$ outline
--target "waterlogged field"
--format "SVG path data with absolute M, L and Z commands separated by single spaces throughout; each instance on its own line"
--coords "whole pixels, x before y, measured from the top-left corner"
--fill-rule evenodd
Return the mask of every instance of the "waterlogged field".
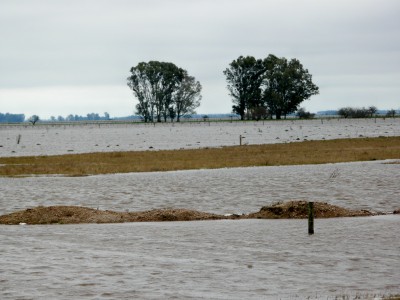
M 186 149 L 239 145 L 241 135 L 243 144 L 262 144 L 281 143 L 297 141 L 348 138 L 388 136 L 400 136 L 400 119 L 385 118 L 387 119 L 355 119 L 349 120 L 339 119 L 279 121 L 239 122 L 213 122 L 185 123 L 139 124 L 59 125 L 13 126 L 0 126 L 0 157 L 40 155 L 50 155 L 72 153 L 151 150 Z
M 305 299 L 332 299 L 342 295 L 371 299 L 378 295 L 400 294 L 400 241 L 398 234 L 400 219 L 398 215 L 373 217 L 315 220 L 315 235 L 307 236 L 307 220 L 260 220 L 111 224 L 31 226 L 0 226 L 0 299 L 6 299 Z M 49 177 L 0 178 L 0 214 L 42 205 L 77 205 L 121 211 L 133 211 L 174 207 L 224 214 L 252 212 L 277 201 L 300 200 L 323 201 L 348 208 L 387 212 L 400 208 L 399 188 L 400 176 L 400 159 L 396 160 L 300 166 L 242 168 L 100 175 L 83 177 Z M 369 136 L 399 136 L 399 120 L 342 120 L 271 122 L 190 124 L 123 125 L 60 127 L 0 128 L 0 156 L 76 153 L 98 151 L 165 149 L 237 145 L 241 134 L 245 136 L 245 143 L 272 143 L 311 139 Z M 21 135 L 20 144 L 16 143 L 16 135 Z

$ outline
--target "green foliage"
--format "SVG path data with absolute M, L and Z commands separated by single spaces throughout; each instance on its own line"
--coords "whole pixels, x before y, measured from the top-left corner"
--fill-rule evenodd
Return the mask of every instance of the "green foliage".
M 271 113 L 275 115 L 277 119 L 281 119 L 282 114 L 285 116 L 298 110 L 299 106 L 302 102 L 319 93 L 319 89 L 312 81 L 312 77 L 297 59 L 292 59 L 289 61 L 285 58 L 279 58 L 271 54 L 264 60 L 264 65 L 266 69 L 265 77 L 263 82 L 264 88 L 263 98 Z
M 374 113 L 375 115 L 378 109 L 374 106 L 372 106 L 368 108 L 362 107 L 363 108 L 344 107 L 339 109 L 338 111 L 338 115 L 344 118 L 364 118 L 373 117 Z
M 389 117 L 393 117 L 394 118 L 396 114 L 396 110 L 392 109 L 391 109 L 387 111 L 386 116 Z
M 234 60 L 224 72 L 228 85 L 227 87 L 233 100 L 233 112 L 239 114 L 243 120 L 246 115 L 253 117 L 258 116 L 259 108 L 265 108 L 270 116 L 275 115 L 278 120 L 283 116 L 295 112 L 303 101 L 318 93 L 318 88 L 312 81 L 312 77 L 297 59 L 292 59 L 289 61 L 285 58 L 279 58 L 271 54 L 266 59 L 262 60 L 249 56 L 245 57 L 241 56 L 236 60 Z
M 179 117 L 187 113 L 193 112 L 195 108 L 199 106 L 201 97 L 200 96 L 201 87 L 200 83 L 195 81 L 194 77 L 188 76 L 187 71 L 178 67 L 173 63 L 154 61 L 147 62 L 140 62 L 136 67 L 132 67 L 130 71 L 133 74 L 127 78 L 127 84 L 132 90 L 139 102 L 136 107 L 138 115 L 142 116 L 145 122 L 154 121 L 161 122 L 162 118 L 166 121 L 168 117 L 171 118 L 177 116 Z
M 33 125 L 37 124 L 35 123 L 39 121 L 39 116 L 35 115 L 33 115 L 27 120 Z
M 194 114 L 196 108 L 200 106 L 201 97 L 201 93 L 202 87 L 199 81 L 196 81 L 194 77 L 186 75 L 184 77 L 173 96 L 173 100 L 171 109 L 174 113 L 174 117 L 176 116 L 178 122 L 180 122 L 180 118 L 185 116 L 189 114 Z
M 296 114 L 300 119 L 309 119 L 314 118 L 315 114 L 309 112 L 304 109 L 306 108 L 302 108 L 298 109 L 298 110 Z
M 227 87 L 233 99 L 233 113 L 240 115 L 242 120 L 244 119 L 246 111 L 262 106 L 261 91 L 261 86 L 265 69 L 262 60 L 249 56 L 245 57 L 241 56 L 236 60 L 232 61 L 227 69 L 223 73 L 225 74 L 228 85 Z

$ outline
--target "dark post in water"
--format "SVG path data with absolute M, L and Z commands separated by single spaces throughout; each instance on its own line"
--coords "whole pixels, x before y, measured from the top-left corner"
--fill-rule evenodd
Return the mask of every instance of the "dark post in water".
M 314 202 L 308 202 L 308 232 L 310 235 L 314 234 Z

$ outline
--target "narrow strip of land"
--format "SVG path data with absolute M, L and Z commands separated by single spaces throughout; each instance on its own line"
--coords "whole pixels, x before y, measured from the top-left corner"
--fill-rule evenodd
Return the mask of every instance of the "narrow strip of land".
M 109 152 L 59 155 L 54 156 L 10 157 L 0 158 L 0 176 L 20 176 L 57 174 L 69 176 L 84 176 L 98 174 L 137 172 L 170 171 L 175 170 L 229 168 L 236 167 L 266 166 L 315 164 L 392 159 L 400 159 L 400 137 L 381 137 L 377 138 L 341 139 L 336 140 L 310 141 L 281 144 L 251 145 L 228 147 L 179 150 L 120 152 Z
M 285 203 L 278 203 L 268 206 L 262 207 L 259 211 L 245 215 L 221 215 L 184 209 L 161 209 L 139 212 L 124 212 L 106 211 L 98 210 L 86 207 L 72 206 L 55 206 L 45 207 L 41 206 L 19 211 L 6 215 L 0 216 L 0 224 L 12 225 L 21 224 L 68 224 L 91 223 L 112 223 L 135 222 L 187 221 L 204 220 L 239 219 L 303 219 L 308 217 L 308 206 L 306 201 L 290 201 Z M 381 213 L 374 213 L 363 210 L 351 210 L 321 202 L 315 202 L 315 218 L 355 217 L 379 215 Z

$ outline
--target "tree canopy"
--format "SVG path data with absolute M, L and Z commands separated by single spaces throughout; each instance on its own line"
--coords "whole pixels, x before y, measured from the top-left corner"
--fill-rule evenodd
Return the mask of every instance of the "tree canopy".
M 275 115 L 278 120 L 282 115 L 285 116 L 298 110 L 300 104 L 305 100 L 318 93 L 318 88 L 312 81 L 312 77 L 297 59 L 292 59 L 289 61 L 285 58 L 279 58 L 271 54 L 263 60 L 249 56 L 245 57 L 241 56 L 236 60 L 231 63 L 229 68 L 224 71 L 228 85 L 228 89 L 233 99 L 233 112 L 239 114 L 243 120 L 246 113 L 251 117 L 256 116 L 255 111 L 259 111 L 262 108 L 267 110 L 271 116 Z
M 128 85 L 132 90 L 139 102 L 136 106 L 136 113 L 142 116 L 145 122 L 152 121 L 160 122 L 163 118 L 165 122 L 169 116 L 172 121 L 177 115 L 178 119 L 187 113 L 191 113 L 199 106 L 201 97 L 200 95 L 201 89 L 200 83 L 195 81 L 194 77 L 190 77 L 185 69 L 177 67 L 175 64 L 167 62 L 151 61 L 149 62 L 141 62 L 136 66 L 131 68 L 132 75 L 127 78 Z
M 243 121 L 246 112 L 256 108 L 262 106 L 261 89 L 261 85 L 264 77 L 265 69 L 262 60 L 258 59 L 258 60 L 251 56 L 245 57 L 241 56 L 236 60 L 232 61 L 227 69 L 223 73 L 225 74 L 228 85 L 227 87 L 233 99 L 234 104 L 232 107 L 234 113 L 239 114 Z

